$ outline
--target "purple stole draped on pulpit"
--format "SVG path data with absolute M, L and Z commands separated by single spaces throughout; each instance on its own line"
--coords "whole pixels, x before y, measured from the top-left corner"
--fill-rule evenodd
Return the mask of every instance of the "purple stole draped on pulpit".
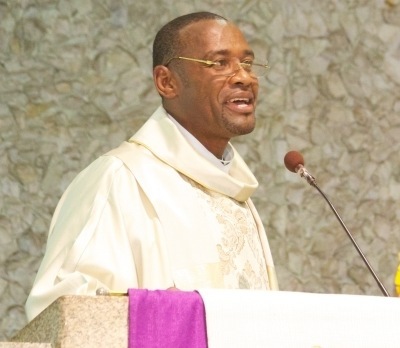
M 206 322 L 204 304 L 202 299 L 198 292 L 190 291 L 145 290 L 139 289 L 130 289 L 128 292 L 129 297 L 128 340 L 129 348 L 181 348 L 207 348 Z

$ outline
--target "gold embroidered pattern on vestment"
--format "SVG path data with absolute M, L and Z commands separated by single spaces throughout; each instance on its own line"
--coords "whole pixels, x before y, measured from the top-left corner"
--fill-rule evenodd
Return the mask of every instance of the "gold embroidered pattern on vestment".
M 214 236 L 220 260 L 221 269 L 224 276 L 225 288 L 260 289 L 268 289 L 268 281 L 266 269 L 266 264 L 254 219 L 250 210 L 245 202 L 239 202 L 231 198 L 216 192 L 209 190 L 190 179 L 186 178 L 196 190 L 200 203 L 206 212 L 211 210 L 214 214 L 216 219 L 220 225 L 219 234 Z

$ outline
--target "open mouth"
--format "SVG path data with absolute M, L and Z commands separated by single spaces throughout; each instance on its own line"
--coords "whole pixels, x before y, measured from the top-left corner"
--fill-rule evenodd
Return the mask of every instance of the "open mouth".
M 238 98 L 233 98 L 228 100 L 227 102 L 228 106 L 229 106 L 235 109 L 244 110 L 248 110 L 253 107 L 252 100 L 248 98 L 242 98 L 236 97 Z
M 234 98 L 227 101 L 230 103 L 234 103 L 238 105 L 245 104 L 245 105 L 249 105 L 251 101 L 250 100 L 249 98 Z

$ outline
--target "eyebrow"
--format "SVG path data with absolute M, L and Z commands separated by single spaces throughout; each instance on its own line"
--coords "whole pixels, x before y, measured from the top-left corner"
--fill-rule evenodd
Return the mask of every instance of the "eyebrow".
M 207 57 L 215 55 L 231 55 L 231 51 L 227 49 L 223 49 L 221 50 L 211 51 L 207 52 L 205 56 Z M 244 55 L 249 55 L 253 57 L 255 56 L 253 50 L 249 49 L 248 49 L 243 52 Z

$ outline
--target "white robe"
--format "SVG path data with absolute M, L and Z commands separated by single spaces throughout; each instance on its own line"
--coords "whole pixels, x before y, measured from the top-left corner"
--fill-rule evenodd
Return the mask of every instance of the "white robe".
M 232 271 L 238 272 L 235 257 L 245 266 L 248 273 L 260 273 L 267 283 L 260 287 L 258 280 L 244 286 L 250 288 L 278 289 L 272 258 L 266 235 L 259 217 L 249 197 L 259 184 L 235 149 L 229 174 L 224 172 L 208 161 L 191 146 L 168 117 L 161 106 L 137 133 L 128 142 L 100 157 L 78 175 L 65 192 L 56 209 L 51 224 L 45 255 L 26 305 L 27 317 L 31 320 L 60 296 L 70 294 L 95 294 L 98 288 L 125 292 L 130 288 L 163 289 L 174 286 L 184 290 L 207 288 L 240 288 L 239 279 L 237 284 L 225 274 Z M 230 237 L 221 234 L 222 224 L 215 209 L 205 209 L 209 198 L 218 211 L 220 201 L 238 211 L 243 217 L 250 216 L 255 233 L 239 245 L 237 254 L 228 255 L 223 248 Z M 248 267 L 247 255 L 256 269 Z M 200 198 L 203 192 L 207 202 Z M 241 247 L 247 243 L 247 250 Z

